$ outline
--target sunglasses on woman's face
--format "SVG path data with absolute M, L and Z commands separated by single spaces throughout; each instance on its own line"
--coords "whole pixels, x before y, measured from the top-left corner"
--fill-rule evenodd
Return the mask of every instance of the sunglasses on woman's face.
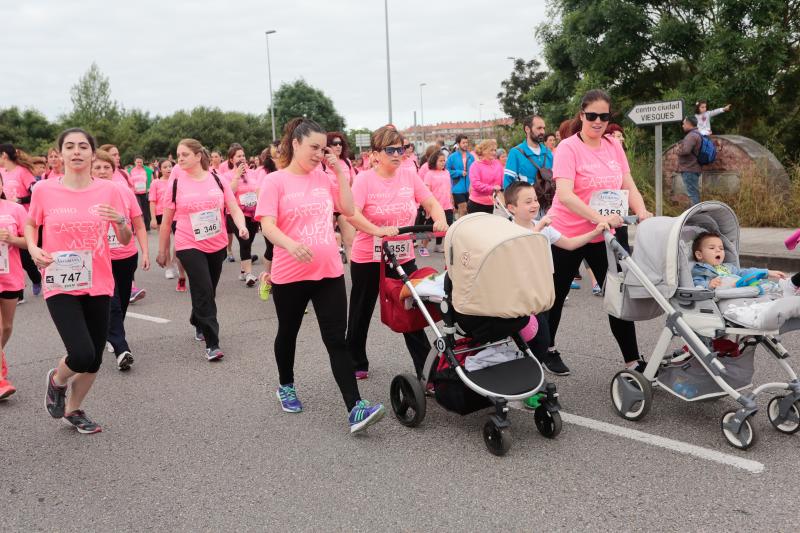
M 409 148 L 413 148 L 413 144 L 407 144 L 402 147 L 406 150 L 411 149 Z
M 343 145 L 342 141 L 336 140 L 330 143 L 331 146 L 341 146 Z
M 384 150 L 383 150 L 386 154 L 390 156 L 395 155 L 400 155 L 403 153 L 404 149 L 403 147 L 397 147 L 391 146 L 384 148 Z
M 595 122 L 599 118 L 603 122 L 607 122 L 610 120 L 611 114 L 610 112 L 601 113 L 591 112 L 583 112 L 584 115 L 588 122 Z

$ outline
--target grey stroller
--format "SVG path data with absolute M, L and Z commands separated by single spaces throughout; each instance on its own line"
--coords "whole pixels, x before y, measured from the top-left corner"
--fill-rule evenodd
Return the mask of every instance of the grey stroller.
M 800 328 L 800 297 L 763 296 L 757 287 L 709 289 L 694 286 L 690 267 L 692 241 L 701 233 L 712 231 L 721 234 L 725 249 L 725 262 L 739 265 L 739 224 L 735 213 L 724 203 L 712 201 L 695 205 L 678 217 L 655 217 L 644 221 L 637 227 L 636 244 L 631 257 L 609 232 L 605 236 L 609 258 L 609 270 L 605 286 L 604 305 L 611 315 L 628 320 L 649 320 L 666 313 L 666 323 L 643 373 L 625 369 L 614 376 L 610 388 L 612 404 L 619 415 L 628 420 L 640 420 L 648 413 L 653 401 L 653 387 L 659 388 L 683 400 L 690 402 L 728 397 L 739 403 L 739 407 L 726 412 L 721 419 L 721 429 L 728 443 L 739 449 L 748 449 L 757 439 L 751 419 L 757 412 L 756 396 L 768 391 L 778 392 L 767 404 L 767 418 L 778 431 L 791 435 L 800 429 L 800 381 L 787 360 L 789 355 L 777 336 Z M 767 350 L 789 377 L 786 382 L 766 383 L 753 388 L 754 356 L 759 344 Z M 760 310 L 758 316 L 744 322 L 734 311 L 758 303 Z M 671 341 L 678 336 L 685 344 L 683 349 L 668 353 Z

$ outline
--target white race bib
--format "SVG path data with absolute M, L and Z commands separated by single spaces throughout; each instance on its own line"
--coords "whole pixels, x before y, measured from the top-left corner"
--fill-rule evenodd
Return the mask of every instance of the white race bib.
M 109 224 L 107 236 L 107 240 L 110 248 L 113 249 L 118 249 L 123 247 L 123 246 L 118 239 L 114 229 L 113 224 Z
M 140 181 L 138 182 L 134 182 L 134 188 L 136 193 L 144 193 L 146 190 L 146 182 L 144 181 Z
M 400 241 L 387 241 L 389 248 L 394 254 L 398 261 L 402 261 L 410 258 L 412 249 L 413 242 L 410 240 L 404 240 Z M 373 243 L 373 261 L 382 261 L 382 237 L 374 236 Z
M 243 207 L 248 208 L 252 208 L 256 207 L 257 203 L 257 195 L 255 191 L 245 193 L 240 196 L 240 203 Z
M 9 247 L 8 243 L 2 242 L 0 245 L 0 274 L 9 274 Z
M 206 240 L 222 233 L 222 226 L 219 208 L 211 210 L 196 212 L 190 214 L 190 219 L 193 230 L 195 240 L 198 241 Z
M 607 216 L 616 214 L 622 217 L 628 216 L 629 207 L 628 200 L 629 190 L 610 190 L 606 189 L 593 192 L 588 206 L 595 210 L 602 216 Z
M 75 250 L 73 251 L 61 251 L 52 253 L 53 263 L 45 269 L 45 284 L 48 290 L 72 291 L 90 289 L 92 285 L 92 250 Z

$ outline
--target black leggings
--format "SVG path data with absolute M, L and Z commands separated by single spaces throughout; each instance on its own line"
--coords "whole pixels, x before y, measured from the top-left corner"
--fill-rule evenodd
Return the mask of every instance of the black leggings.
M 251 260 L 252 256 L 251 252 L 254 239 L 260 227 L 259 223 L 255 222 L 251 217 L 245 217 L 246 226 L 249 234 L 248 239 L 242 239 L 236 230 L 235 234 L 239 244 L 240 260 L 242 261 Z
M 349 313 L 349 320 L 347 330 L 347 345 L 351 355 L 355 369 L 361 371 L 368 371 L 369 363 L 366 351 L 366 345 L 369 328 L 379 291 L 380 275 L 380 268 L 385 268 L 387 278 L 398 279 L 397 273 L 380 262 L 359 263 L 351 262 L 351 278 L 352 282 Z M 417 331 L 403 334 L 406 346 L 411 356 L 417 375 L 422 375 L 425 362 L 431 347 L 424 329 Z M 412 260 L 402 265 L 406 274 L 411 274 L 417 270 L 416 262 Z
M 471 200 L 467 201 L 467 210 L 468 214 L 476 213 L 481 212 L 492 214 L 494 210 L 494 205 L 486 205 L 477 203 Z
M 136 194 L 137 202 L 139 206 L 142 211 L 143 221 L 146 231 L 150 231 L 150 224 L 151 220 L 148 193 L 143 193 L 141 194 Z
M 528 346 L 537 358 L 540 358 L 546 354 L 550 345 L 549 314 L 548 310 L 534 316 L 536 317 L 538 328 L 537 333 L 534 338 L 527 342 Z
M 32 283 L 37 284 L 41 284 L 41 273 L 34 263 L 30 254 L 27 249 L 20 249 L 20 255 L 22 266 Z
M 108 335 L 108 342 L 113 346 L 115 355 L 118 355 L 125 351 L 131 351 L 126 339 L 124 322 L 130 301 L 131 287 L 138 262 L 138 252 L 131 257 L 112 261 L 112 271 L 115 283 L 114 294 L 110 302 L 110 317 Z
M 274 246 L 272 242 L 264 235 L 264 240 L 266 244 L 266 249 L 264 255 L 264 259 L 271 262 L 273 259 L 274 250 Z
M 308 302 L 312 302 L 316 315 L 322 339 L 328 352 L 333 375 L 340 390 L 348 412 L 356 405 L 360 397 L 352 365 L 345 342 L 347 299 L 344 276 L 334 278 L 327 278 L 282 284 L 274 284 L 272 290 L 278 321 L 278 328 L 274 344 L 275 356 L 278 368 L 280 385 L 294 384 L 294 366 L 297 337 Z
M 216 289 L 221 273 L 223 263 L 227 254 L 226 247 L 212 253 L 205 253 L 194 248 L 176 251 L 176 255 L 187 273 L 192 304 L 192 308 L 189 323 L 199 329 L 204 335 L 207 348 L 219 348 L 219 326 L 217 318 L 217 308 L 215 300 Z
M 96 373 L 101 365 L 103 352 L 107 338 L 109 319 L 109 296 L 98 296 L 62 294 L 57 294 L 46 299 L 46 303 L 53 321 L 67 351 L 66 364 L 69 369 L 77 373 Z
M 561 317 L 564 302 L 569 292 L 574 275 L 582 260 L 586 260 L 601 287 L 604 283 L 608 266 L 605 242 L 587 244 L 575 250 L 569 251 L 553 246 L 552 251 L 554 270 L 555 302 L 549 313 L 550 346 L 555 346 L 555 340 Z M 633 322 L 621 320 L 609 315 L 610 329 L 616 340 L 626 362 L 634 361 L 640 358 L 637 342 L 635 326 Z

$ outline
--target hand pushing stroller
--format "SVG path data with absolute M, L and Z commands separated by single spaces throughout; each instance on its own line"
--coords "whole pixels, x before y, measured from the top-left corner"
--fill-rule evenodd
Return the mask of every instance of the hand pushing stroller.
M 389 305 L 403 305 L 396 297 L 397 290 L 385 290 L 384 285 L 404 285 L 410 292 L 415 307 L 402 312 L 415 315 L 431 328 L 436 337 L 421 377 L 403 373 L 392 380 L 390 391 L 391 404 L 396 417 L 404 426 L 415 427 L 422 422 L 426 413 L 426 390 L 430 391 L 429 384 L 438 403 L 449 410 L 463 415 L 491 407 L 495 410 L 483 427 L 483 437 L 488 450 L 495 455 L 504 455 L 511 445 L 508 401 L 535 397 L 540 406 L 534 410 L 534 420 L 540 434 L 553 439 L 562 428 L 555 385 L 545 382 L 542 367 L 519 334 L 534 314 L 550 308 L 554 300 L 549 242 L 544 236 L 527 231 L 500 217 L 482 212 L 461 217 L 445 235 L 445 257 L 447 272 L 444 276 L 444 290 L 437 309 L 417 292 L 411 280 L 420 274 L 406 275 L 390 243 L 398 239 L 412 239 L 412 234 L 386 239 L 382 242 L 383 260 L 399 274 L 400 280 L 381 279 L 381 319 L 395 331 L 409 331 L 408 320 L 397 320 L 401 313 L 389 311 Z M 475 371 L 468 371 L 465 366 L 465 358 L 490 347 L 513 346 L 520 357 Z M 432 230 L 432 226 L 413 226 L 399 229 L 402 234 Z M 439 309 L 443 323 L 436 325 Z
M 748 449 L 757 439 L 751 419 L 757 411 L 756 397 L 764 391 L 780 392 L 767 405 L 767 418 L 778 431 L 791 435 L 800 429 L 800 382 L 787 360 L 789 355 L 778 339 L 778 335 L 800 328 L 800 297 L 775 298 L 761 295 L 758 288 L 749 287 L 712 290 L 695 286 L 691 275 L 692 243 L 698 235 L 709 231 L 721 234 L 725 250 L 725 262 L 739 265 L 739 224 L 735 214 L 726 204 L 713 201 L 695 205 L 678 217 L 657 217 L 643 221 L 637 228 L 635 249 L 631 257 L 607 231 L 605 235 L 609 257 L 609 269 L 605 286 L 605 307 L 610 314 L 626 320 L 648 320 L 667 313 L 666 324 L 643 373 L 625 369 L 614 376 L 610 389 L 613 406 L 619 415 L 628 420 L 639 420 L 646 415 L 652 405 L 652 385 L 656 386 L 685 401 L 709 400 L 728 396 L 739 403 L 741 407 L 726 412 L 721 419 L 721 429 L 728 443 L 739 449 Z M 754 351 L 761 344 L 775 359 L 788 376 L 787 382 L 763 384 L 751 390 L 754 370 Z M 748 306 L 759 302 L 763 310 L 756 321 L 749 323 L 737 322 L 729 312 L 737 306 Z M 670 343 L 676 337 L 681 338 L 686 347 L 668 354 Z M 617 271 L 615 258 L 619 260 L 623 271 Z

